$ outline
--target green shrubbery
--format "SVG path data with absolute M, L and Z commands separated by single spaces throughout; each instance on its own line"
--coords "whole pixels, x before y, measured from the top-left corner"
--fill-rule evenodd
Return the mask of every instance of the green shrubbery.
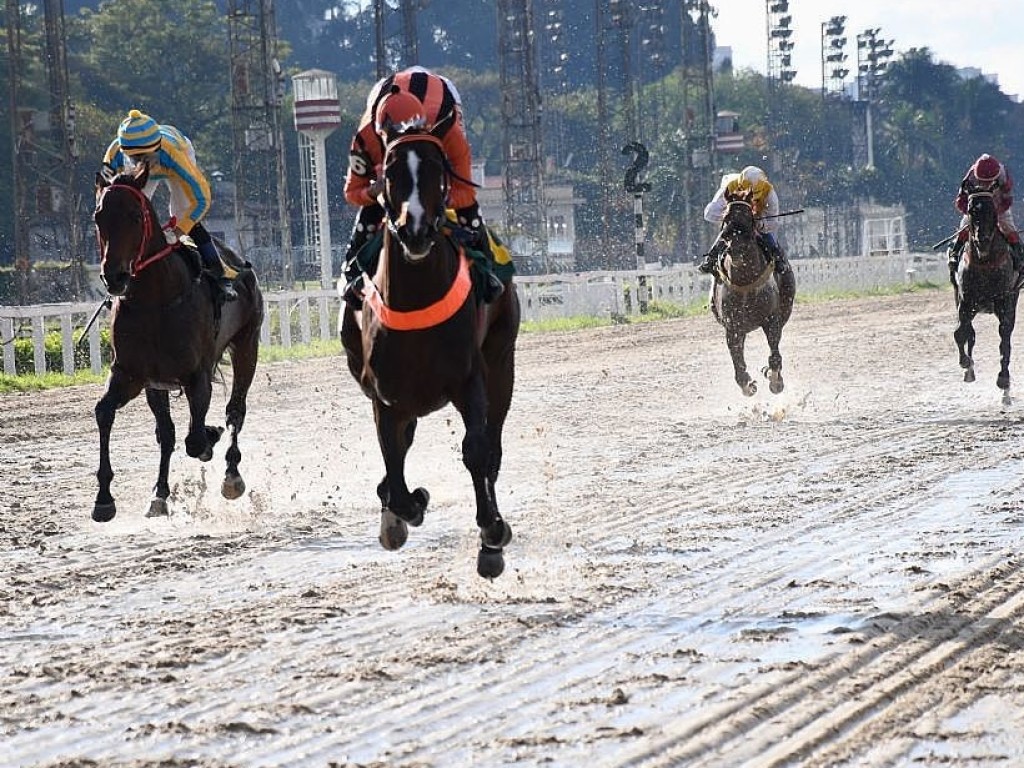
M 13 341 L 16 375 L 35 374 L 34 344 L 32 338 L 17 338 Z M 47 372 L 63 373 L 62 333 L 58 331 L 51 331 L 44 336 L 44 350 Z M 76 370 L 88 370 L 90 366 L 89 349 L 87 343 L 75 347 L 74 360 Z M 107 363 L 111 356 L 109 329 L 100 329 L 100 344 L 102 360 Z M 75 333 L 76 342 L 81 333 Z

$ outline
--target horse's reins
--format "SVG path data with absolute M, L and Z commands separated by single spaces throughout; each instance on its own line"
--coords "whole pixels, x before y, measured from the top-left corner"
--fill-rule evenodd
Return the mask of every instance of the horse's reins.
M 150 256 L 145 256 L 145 250 L 154 232 L 154 224 L 148 200 L 143 191 L 134 186 L 126 184 L 111 184 L 103 190 L 104 197 L 109 190 L 116 188 L 127 190 L 134 196 L 139 203 L 142 211 L 143 223 L 143 233 L 137 252 L 129 264 L 129 274 L 133 278 L 149 265 L 165 257 L 175 249 L 175 244 L 171 243 Z M 97 230 L 97 237 L 101 253 L 104 252 L 102 238 Z
M 720 280 L 731 289 L 738 293 L 743 294 L 752 292 L 760 289 L 770 280 L 774 271 L 774 262 L 768 258 L 766 267 L 751 284 L 738 284 L 732 281 L 726 274 L 720 265 L 716 272 Z M 733 200 L 728 203 L 729 208 L 733 205 L 743 205 L 750 209 L 753 215 L 753 206 L 749 201 L 743 200 Z M 723 234 L 720 232 L 719 237 Z

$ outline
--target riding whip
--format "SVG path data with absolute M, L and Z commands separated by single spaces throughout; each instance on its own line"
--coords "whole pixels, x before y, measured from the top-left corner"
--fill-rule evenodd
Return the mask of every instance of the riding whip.
M 763 215 L 756 218 L 760 219 L 777 218 L 793 215 L 799 214 L 805 212 L 805 209 L 797 209 L 770 215 Z
M 938 249 L 960 235 L 967 227 L 967 224 L 959 229 L 951 235 L 931 246 L 932 251 Z
M 76 347 L 81 345 L 98 316 L 104 308 L 109 309 L 112 304 L 112 299 L 108 294 L 97 307 L 85 327 L 80 338 L 76 344 Z

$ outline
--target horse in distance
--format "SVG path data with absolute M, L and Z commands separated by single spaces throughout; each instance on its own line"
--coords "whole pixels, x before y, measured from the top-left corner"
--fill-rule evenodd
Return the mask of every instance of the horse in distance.
M 756 222 L 752 204 L 752 189 L 726 194 L 727 205 L 719 235 L 727 245 L 712 291 L 710 303 L 713 314 L 725 330 L 727 343 L 734 369 L 735 380 L 744 395 L 751 396 L 757 392 L 757 385 L 748 372 L 744 352 L 746 336 L 759 328 L 764 332 L 769 348 L 768 364 L 763 370 L 772 393 L 782 393 L 784 386 L 780 345 L 783 329 L 791 314 L 795 298 L 796 286 L 792 269 L 779 276 L 756 238 Z

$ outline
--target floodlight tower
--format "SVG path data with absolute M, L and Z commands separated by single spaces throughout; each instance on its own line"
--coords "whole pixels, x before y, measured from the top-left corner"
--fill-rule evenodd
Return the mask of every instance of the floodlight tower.
M 847 55 L 844 50 L 847 43 L 845 32 L 846 16 L 833 16 L 826 22 L 822 22 L 822 39 L 821 43 L 822 55 L 822 96 L 824 100 L 830 95 L 841 95 L 849 70 L 845 65 Z
M 299 134 L 299 142 L 303 224 L 305 240 L 304 262 L 312 262 L 314 254 L 319 254 L 322 289 L 330 289 L 333 276 L 332 255 L 328 204 L 325 142 L 327 137 L 340 126 L 341 116 L 336 77 L 333 73 L 321 70 L 308 70 L 293 76 L 294 112 L 294 125 Z
M 881 81 L 894 53 L 892 46 L 894 41 L 878 38 L 882 28 L 870 28 L 857 35 L 858 59 L 858 100 L 864 103 L 867 146 L 867 161 L 866 168 L 870 169 L 874 168 L 872 113 L 872 103 L 877 97 Z

